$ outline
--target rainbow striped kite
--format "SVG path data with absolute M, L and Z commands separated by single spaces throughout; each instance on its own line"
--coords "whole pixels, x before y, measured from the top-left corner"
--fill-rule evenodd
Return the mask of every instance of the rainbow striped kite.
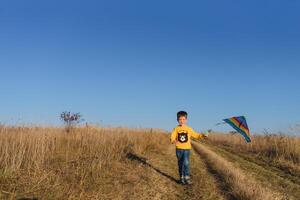
M 241 117 L 234 117 L 227 119 L 222 120 L 224 121 L 231 126 L 238 132 L 243 136 L 248 143 L 251 142 L 250 133 L 247 123 L 246 118 L 243 116 L 239 116 Z

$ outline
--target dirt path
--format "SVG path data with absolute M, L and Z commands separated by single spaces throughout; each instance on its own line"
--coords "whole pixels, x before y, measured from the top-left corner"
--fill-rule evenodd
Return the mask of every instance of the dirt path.
M 216 153 L 214 149 L 213 150 L 209 148 L 205 145 L 198 143 L 193 143 L 194 148 L 205 161 L 210 169 L 210 172 L 216 176 L 216 179 L 218 179 L 222 182 L 224 182 L 223 188 L 229 192 L 232 199 L 247 199 L 251 200 L 280 199 L 285 199 L 283 195 L 277 191 L 267 187 L 263 187 L 253 174 L 249 174 L 248 172 L 229 160 L 218 152 Z
M 177 165 L 177 160 L 175 154 L 175 150 L 174 146 L 170 146 L 167 151 L 160 154 L 155 153 L 151 153 L 142 158 L 136 155 L 131 155 L 131 160 L 140 163 L 148 172 L 149 181 L 151 185 L 148 192 L 148 197 L 144 196 L 138 198 L 143 199 L 178 199 L 182 200 L 187 199 L 191 200 L 195 199 L 200 200 L 202 199 L 207 200 L 220 200 L 225 199 L 223 194 L 217 182 L 211 174 L 207 170 L 207 166 L 199 157 L 193 150 L 191 156 L 191 171 L 193 182 L 193 186 L 182 186 L 176 182 L 178 178 Z
M 256 178 L 262 186 L 266 187 L 271 188 L 278 191 L 284 195 L 288 199 L 299 199 L 300 195 L 300 186 L 298 177 L 293 176 L 285 171 L 279 169 L 259 160 L 255 160 L 254 158 L 248 158 L 247 156 L 231 152 L 225 148 L 220 147 L 211 145 L 208 147 L 220 155 L 224 158 L 233 163 L 237 167 L 242 169 L 252 176 Z
M 207 145 L 220 151 L 226 153 L 230 155 L 235 155 L 249 162 L 254 163 L 259 166 L 264 168 L 269 171 L 285 179 L 289 179 L 292 182 L 296 184 L 300 185 L 300 171 L 296 169 L 291 169 L 291 167 L 283 166 L 273 162 L 268 161 L 267 158 L 266 158 L 259 156 L 254 156 L 253 154 L 249 154 L 235 151 L 231 148 L 227 146 L 219 145 L 214 145 L 207 143 L 209 144 Z

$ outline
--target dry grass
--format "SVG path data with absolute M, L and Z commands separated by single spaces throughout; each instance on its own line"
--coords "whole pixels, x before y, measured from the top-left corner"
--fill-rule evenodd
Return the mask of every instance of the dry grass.
M 115 128 L 103 128 L 91 127 L 74 129 L 71 133 L 66 133 L 64 129 L 56 128 L 24 127 L 11 128 L 5 127 L 0 127 L 0 199 L 14 199 L 22 197 L 35 196 L 45 199 L 117 199 L 122 197 L 122 181 L 125 182 L 135 178 L 128 172 L 133 167 L 129 162 L 126 156 L 131 152 L 142 155 L 152 151 L 157 152 L 162 151 L 168 142 L 167 135 L 158 130 Z M 144 169 L 140 169 L 142 173 L 148 173 Z M 119 194 L 113 189 L 119 189 Z M 129 191 L 123 191 L 125 196 Z M 117 180 L 119 175 L 121 180 Z
M 264 157 L 277 162 L 284 163 L 288 164 L 289 166 L 297 168 L 300 164 L 300 137 L 285 136 L 277 135 L 255 136 L 252 137 L 252 143 L 246 144 L 243 138 L 239 135 L 224 134 L 220 134 L 214 133 L 216 134 L 211 134 L 209 140 L 214 144 L 226 146 L 231 148 L 235 151 L 240 152 L 256 154 L 256 155 Z
M 214 168 L 230 188 L 228 190 L 232 193 L 234 197 L 238 199 L 253 200 L 268 200 L 283 199 L 282 196 L 274 192 L 260 186 L 253 178 L 246 174 L 238 168 L 234 167 L 231 163 L 217 154 L 206 147 L 200 144 L 194 144 L 193 145 L 195 149 L 208 163 L 210 167 Z
M 180 199 L 184 198 L 191 199 L 198 199 L 199 195 L 208 199 L 213 199 L 223 192 L 222 188 L 218 190 L 210 174 L 206 173 L 206 169 L 198 169 L 202 161 L 195 160 L 191 167 L 195 173 L 195 188 L 187 190 L 177 185 L 172 179 L 177 176 L 177 168 L 174 147 L 169 144 L 169 135 L 160 130 L 144 129 L 112 128 L 87 127 L 73 129 L 68 133 L 62 128 L 22 127 L 2 127 L 0 129 L 0 199 L 17 199 L 26 197 L 42 199 Z M 251 145 L 245 145 L 243 140 L 236 136 L 213 135 L 209 139 L 212 143 L 226 145 L 238 151 L 251 152 L 255 153 L 260 152 L 265 156 L 286 160 L 295 165 L 299 164 L 299 153 L 298 148 L 299 140 L 290 138 L 262 138 L 261 142 L 257 136 Z M 260 188 L 255 188 L 256 184 L 254 180 L 249 180 L 240 169 L 234 169 L 230 163 L 208 149 L 203 149 L 204 155 L 211 165 L 220 171 L 227 181 L 226 185 L 234 188 L 236 198 L 246 199 L 253 195 L 259 200 L 262 194 L 266 197 L 273 196 L 274 194 Z M 144 164 L 143 156 L 149 160 L 150 164 Z M 203 184 L 208 186 L 203 189 L 197 189 Z M 129 157 L 135 154 L 139 157 Z M 247 185 L 253 185 L 249 189 Z

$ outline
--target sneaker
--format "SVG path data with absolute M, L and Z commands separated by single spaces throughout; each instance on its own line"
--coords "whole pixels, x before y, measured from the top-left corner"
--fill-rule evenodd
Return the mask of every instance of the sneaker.
M 181 177 L 179 181 L 180 184 L 185 185 L 186 183 L 186 182 L 184 178 L 185 177 Z
M 185 183 L 188 185 L 192 185 L 192 182 L 190 177 L 185 177 Z

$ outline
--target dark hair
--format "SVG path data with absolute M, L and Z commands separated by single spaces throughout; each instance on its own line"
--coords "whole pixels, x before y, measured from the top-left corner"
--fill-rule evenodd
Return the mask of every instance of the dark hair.
M 188 117 L 188 113 L 185 111 L 179 111 L 177 114 L 177 119 L 178 121 L 180 117 L 183 117 L 187 118 Z

